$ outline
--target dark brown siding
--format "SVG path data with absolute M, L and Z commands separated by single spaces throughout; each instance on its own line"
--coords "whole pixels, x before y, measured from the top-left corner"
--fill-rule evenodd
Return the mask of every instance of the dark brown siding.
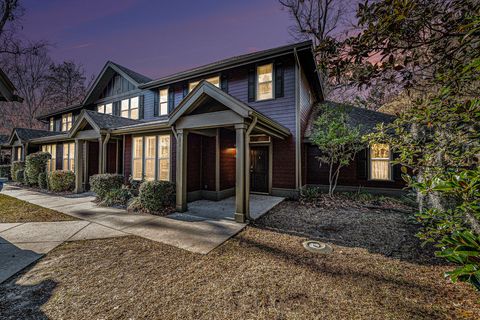
M 203 189 L 202 188 L 201 185 L 202 168 L 201 155 L 202 148 L 201 147 L 201 136 L 196 134 L 190 133 L 188 136 L 187 149 L 187 191 L 189 192 Z
M 236 176 L 236 172 L 235 141 L 236 140 L 234 131 L 222 129 L 220 131 L 220 189 L 223 190 L 235 187 Z
M 215 161 L 216 137 L 209 137 L 203 136 L 202 139 L 202 188 L 205 190 L 211 190 L 211 191 L 215 190 Z
M 98 174 L 99 164 L 99 146 L 98 142 L 90 142 L 89 140 L 88 145 L 88 175 L 91 176 L 95 174 Z
M 116 171 L 116 154 L 117 150 L 116 146 L 116 142 L 111 142 L 107 144 L 107 161 L 106 172 L 109 173 L 115 173 Z
M 357 164 L 358 158 L 357 156 L 350 165 L 342 169 L 338 181 L 338 185 L 349 186 L 375 187 L 380 188 L 402 188 L 406 185 L 401 178 L 394 181 L 373 181 L 358 177 L 357 170 Z M 307 165 L 306 183 L 309 184 L 328 185 L 328 168 L 325 164 L 320 167 L 320 162 L 315 158 L 320 155 L 319 149 L 315 146 L 309 144 L 306 146 L 307 150 Z
M 132 172 L 132 136 L 130 135 L 125 135 L 124 138 L 124 143 L 125 147 L 124 152 L 124 160 L 123 158 L 124 164 L 124 175 L 125 179 L 128 179 Z

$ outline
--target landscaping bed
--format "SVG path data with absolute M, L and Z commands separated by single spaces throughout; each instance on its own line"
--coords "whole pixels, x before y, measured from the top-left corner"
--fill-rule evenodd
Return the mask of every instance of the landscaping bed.
M 390 258 L 380 254 L 373 254 L 362 248 L 335 246 L 331 255 L 320 255 L 307 252 L 301 245 L 304 238 L 256 228 L 247 227 L 247 229 L 208 255 L 200 255 L 159 243 L 136 237 L 66 243 L 51 252 L 33 267 L 0 286 L 0 313 L 6 319 L 98 319 L 362 319 L 479 319 L 480 309 L 471 288 L 464 284 L 451 284 L 440 275 L 448 268 L 440 265 L 423 265 Z
M 0 194 L 0 223 L 46 222 L 51 221 L 62 221 L 79 220 L 75 218 L 56 211 L 32 204 L 6 195 Z

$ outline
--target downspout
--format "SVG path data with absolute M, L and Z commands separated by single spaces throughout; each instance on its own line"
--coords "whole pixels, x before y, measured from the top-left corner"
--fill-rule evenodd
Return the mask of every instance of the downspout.
M 294 53 L 296 65 L 295 72 L 295 119 L 295 132 L 296 130 L 295 137 L 295 179 L 296 189 L 298 193 L 301 188 L 302 184 L 301 177 L 301 143 L 300 112 L 299 107 L 300 109 L 299 97 L 300 99 L 299 87 L 301 78 L 300 67 L 300 61 L 297 53 L 297 49 L 294 47 Z
M 107 167 L 106 163 L 107 149 L 107 145 L 110 139 L 111 134 L 110 129 L 107 133 L 105 138 L 103 142 L 102 155 L 102 173 L 106 173 L 106 167 Z
M 253 119 L 246 131 L 245 144 L 245 170 L 244 168 L 245 174 L 245 191 L 246 195 L 245 200 L 246 219 L 251 221 L 250 210 L 250 155 L 250 135 L 254 127 L 256 126 L 258 119 L 256 116 L 253 116 Z

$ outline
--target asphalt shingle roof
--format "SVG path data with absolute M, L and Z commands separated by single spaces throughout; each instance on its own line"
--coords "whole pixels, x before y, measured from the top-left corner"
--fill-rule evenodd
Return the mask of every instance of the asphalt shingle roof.
M 58 135 L 60 133 L 51 131 L 34 129 L 22 128 L 15 128 L 15 132 L 16 132 L 18 137 L 23 141 L 28 141 L 32 139 L 48 136 Z
M 152 81 L 152 79 L 148 77 L 138 73 L 132 70 L 118 64 L 111 61 L 110 60 L 111 63 L 121 70 L 130 77 L 138 83 L 141 84 L 146 83 L 150 81 Z
M 348 114 L 348 124 L 353 127 L 360 127 L 360 134 L 366 134 L 372 132 L 378 123 L 389 123 L 394 122 L 395 116 L 376 111 L 366 109 L 349 105 L 340 104 L 330 101 L 325 101 L 313 107 L 305 132 L 305 137 L 309 138 L 312 132 L 315 120 L 317 119 L 323 106 L 327 106 L 327 108 L 344 108 Z
M 104 129 L 112 129 L 120 127 L 132 125 L 142 123 L 142 121 L 130 119 L 112 115 L 100 113 L 90 110 L 85 110 L 85 113 L 89 115 L 92 120 L 96 123 L 99 128 Z
M 0 146 L 2 145 L 6 145 L 8 144 L 9 136 L 10 135 L 0 135 Z

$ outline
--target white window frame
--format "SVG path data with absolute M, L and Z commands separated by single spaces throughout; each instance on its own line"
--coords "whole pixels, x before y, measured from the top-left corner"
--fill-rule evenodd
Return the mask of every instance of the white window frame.
M 153 136 L 148 135 L 143 137 L 144 142 L 143 157 L 143 170 L 142 175 L 146 181 L 152 181 L 156 179 L 156 169 L 157 147 L 157 138 L 154 134 Z M 149 177 L 148 177 L 146 172 L 147 164 L 147 160 L 149 160 L 153 162 L 153 175 Z M 148 144 L 148 139 L 152 139 L 153 141 L 153 155 L 147 158 Z
M 75 142 L 67 142 L 63 144 L 63 149 L 62 166 L 63 170 L 67 170 L 70 171 L 75 172 Z
M 169 93 L 169 89 L 167 88 L 165 89 L 160 89 L 159 92 L 159 107 L 158 111 L 160 116 L 167 115 L 168 115 Z
M 137 120 L 139 119 L 140 115 L 140 99 L 139 95 L 134 97 L 126 98 L 127 99 L 122 99 L 120 102 L 120 116 L 126 118 Z M 137 116 L 136 118 L 132 118 L 132 110 L 136 110 L 137 112 Z M 136 98 L 137 104 L 136 108 L 132 108 L 132 101 L 135 100 Z M 126 105 L 127 108 L 124 108 L 124 101 Z M 126 113 L 126 115 L 123 114 Z M 113 106 L 112 109 L 113 111 Z
M 392 181 L 393 179 L 393 167 L 391 162 L 392 158 L 392 156 L 391 147 L 387 145 L 389 150 L 388 157 L 382 158 L 376 158 L 372 157 L 372 149 L 373 145 L 371 145 L 368 149 L 369 174 L 369 180 L 374 181 Z M 371 175 L 373 175 L 373 162 L 375 162 L 376 161 L 380 161 L 384 162 L 388 161 L 388 178 L 386 179 L 379 178 L 375 178 Z
M 275 95 L 274 80 L 274 68 L 273 63 L 269 63 L 267 64 L 257 65 L 256 67 L 255 80 L 255 100 L 258 101 L 265 101 L 269 100 L 274 99 Z M 269 81 L 264 81 L 260 82 L 259 75 L 259 69 L 266 66 L 270 66 L 271 70 L 271 80 Z M 271 83 L 271 96 L 262 98 L 259 97 L 259 95 L 260 89 L 259 91 L 260 84 L 264 84 L 265 83 Z
M 163 181 L 170 181 L 171 177 L 171 136 L 168 134 L 160 134 L 158 135 L 134 136 L 132 140 L 132 162 L 131 175 L 134 180 L 160 180 L 160 163 L 163 161 L 168 161 L 168 179 Z M 153 159 L 155 164 L 154 173 L 154 177 L 147 179 L 145 174 L 146 162 L 146 142 L 149 137 L 155 137 L 155 153 L 154 158 L 147 158 L 149 159 Z M 168 136 L 169 145 L 168 146 L 168 157 L 160 157 L 160 145 L 161 139 L 159 138 L 164 136 Z M 135 170 L 135 160 L 141 160 L 139 162 L 141 166 L 141 177 L 134 176 Z M 137 157 L 135 157 L 135 149 L 138 142 L 141 146 L 140 155 Z
M 220 75 L 216 75 L 216 76 L 211 77 L 195 81 L 193 81 L 189 82 L 189 86 L 188 90 L 189 94 L 202 80 L 204 80 L 210 83 L 219 88 L 221 83 Z
M 72 113 L 68 113 L 66 114 L 62 114 L 62 131 L 67 131 L 71 129 L 73 121 L 73 117 Z
M 49 123 L 50 129 L 49 127 L 50 131 L 55 131 L 55 121 L 54 117 L 50 117 Z

